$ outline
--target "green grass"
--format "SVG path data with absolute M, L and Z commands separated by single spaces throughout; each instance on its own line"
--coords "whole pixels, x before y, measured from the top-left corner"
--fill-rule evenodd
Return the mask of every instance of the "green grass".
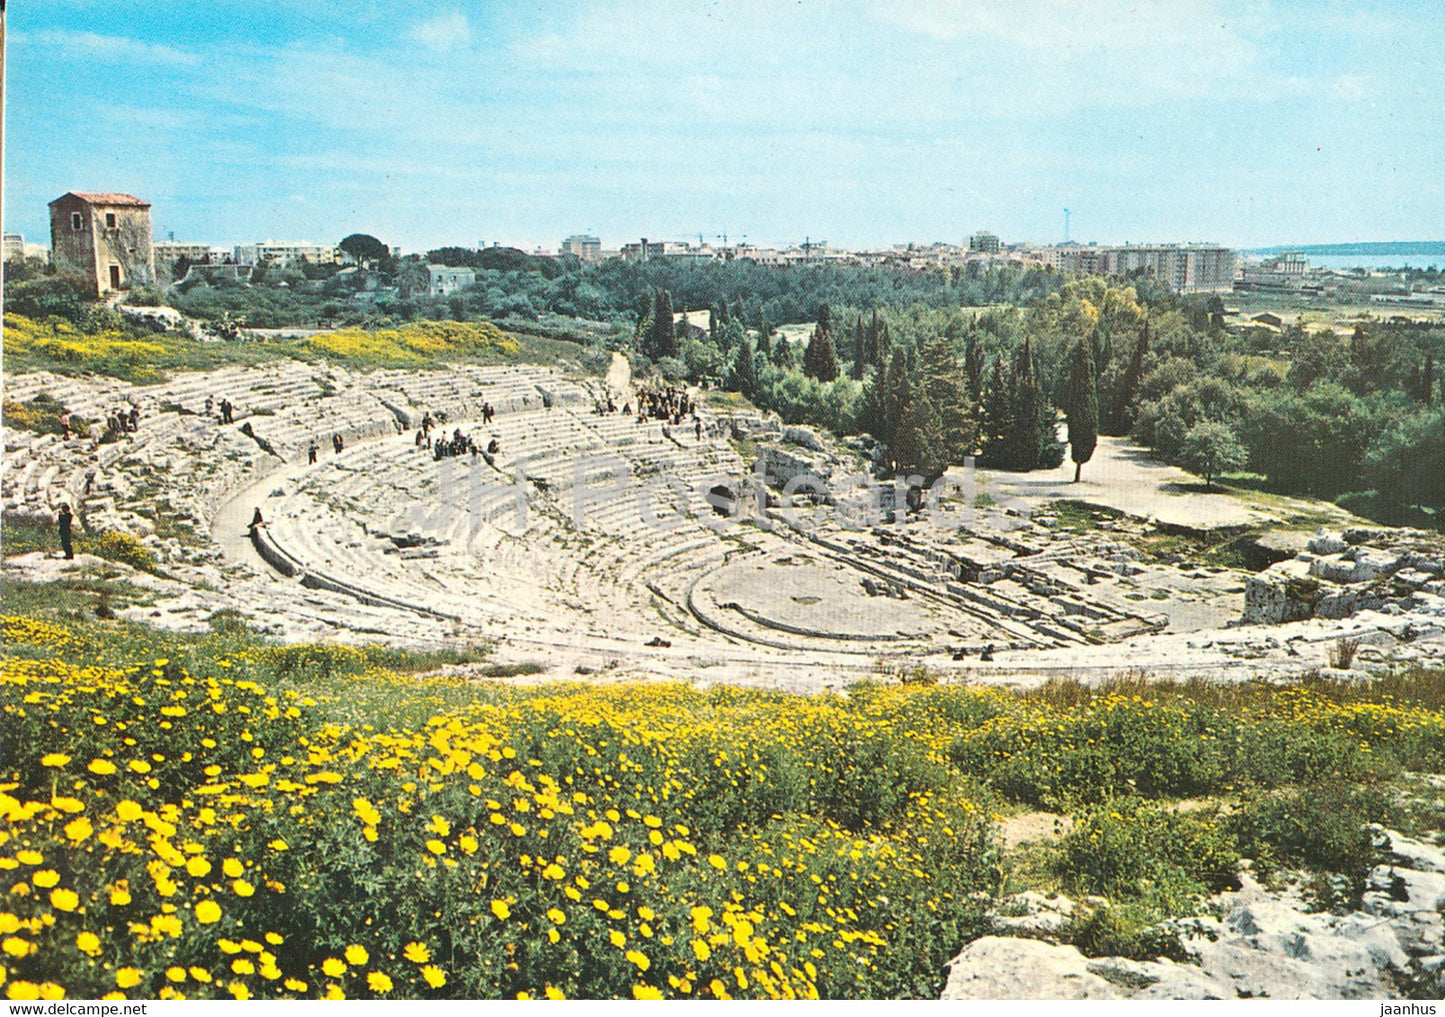
M 78 525 L 73 533 L 73 548 L 76 554 L 91 554 L 104 559 L 122 562 L 144 571 L 157 572 L 157 564 L 151 551 L 129 534 L 114 531 L 80 532 Z M 0 521 L 0 544 L 5 558 L 38 551 L 59 555 L 61 547 L 58 532 L 53 524 L 30 517 L 7 514 Z

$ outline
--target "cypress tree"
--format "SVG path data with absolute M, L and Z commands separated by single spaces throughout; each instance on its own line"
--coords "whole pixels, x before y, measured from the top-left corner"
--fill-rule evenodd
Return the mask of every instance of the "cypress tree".
M 1011 380 L 1006 367 L 1004 354 L 1000 353 L 994 359 L 989 381 L 984 387 L 980 411 L 981 430 L 980 439 L 981 452 L 980 459 L 981 464 L 992 467 L 1001 467 L 1007 465 L 1007 454 L 1009 437 L 1014 428 L 1011 398 Z
M 736 350 L 729 378 L 729 386 L 750 400 L 754 399 L 757 393 L 758 385 L 754 346 L 750 336 L 746 336 Z
M 860 428 L 885 445 L 888 441 L 888 399 L 889 381 L 887 364 L 880 368 L 875 368 L 868 375 L 863 394 L 863 405 L 860 411 Z
M 1082 465 L 1090 460 L 1097 444 L 1098 420 L 1097 380 L 1093 356 L 1087 344 L 1081 339 L 1075 344 L 1070 365 L 1067 414 L 1070 456 L 1076 467 L 1074 482 L 1079 483 Z
M 658 289 L 654 295 L 654 306 L 647 347 L 644 351 L 648 357 L 654 360 L 676 355 L 677 347 L 672 305 L 670 294 L 665 289 Z
M 834 381 L 838 375 L 837 360 L 831 334 L 831 322 L 829 309 L 827 303 L 819 307 L 818 321 L 804 354 L 804 373 L 825 382 Z
M 936 479 L 947 465 L 941 451 L 943 440 L 941 419 L 924 385 L 911 386 L 905 374 L 899 388 L 902 413 L 891 448 L 898 474 L 905 476 L 915 474 L 922 476 L 926 485 Z
M 864 373 L 867 365 L 865 328 L 861 314 L 856 317 L 852 374 L 854 378 L 860 380 L 864 377 Z
M 976 402 L 981 401 L 983 382 L 983 360 L 981 346 L 976 329 L 971 327 L 965 338 L 965 347 L 964 368 L 970 396 Z
M 1009 456 L 1016 469 L 1026 471 L 1034 469 L 1039 465 L 1042 451 L 1039 436 L 1038 426 L 1043 400 L 1035 371 L 1030 338 L 1026 337 L 1017 356 L 1013 374 L 1013 428 L 1009 438 Z
M 782 368 L 790 368 L 795 366 L 791 345 L 783 335 L 778 334 L 772 348 L 772 361 L 775 366 Z
M 898 439 L 898 429 L 911 394 L 910 372 L 905 350 L 901 347 L 894 350 L 885 373 L 885 385 L 883 389 L 882 420 L 882 434 L 878 436 L 892 447 Z

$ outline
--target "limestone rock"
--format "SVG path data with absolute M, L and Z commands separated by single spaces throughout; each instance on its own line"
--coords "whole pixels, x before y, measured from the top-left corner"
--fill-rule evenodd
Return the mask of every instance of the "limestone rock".
M 989 936 L 981 938 L 968 945 L 950 964 L 950 971 L 941 999 L 1121 999 L 1125 995 L 1107 980 L 1090 970 L 1088 961 L 1074 946 L 1049 944 L 1038 940 Z

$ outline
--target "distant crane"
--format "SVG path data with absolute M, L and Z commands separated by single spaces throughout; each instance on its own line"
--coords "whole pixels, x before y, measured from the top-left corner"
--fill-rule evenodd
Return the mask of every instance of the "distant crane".
M 1064 208 L 1064 242 L 1068 244 L 1070 237 L 1070 211 L 1068 208 Z

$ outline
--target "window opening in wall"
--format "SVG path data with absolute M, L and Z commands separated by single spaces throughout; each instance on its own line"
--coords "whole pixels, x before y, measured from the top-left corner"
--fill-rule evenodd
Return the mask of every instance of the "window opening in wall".
M 106 213 L 105 216 L 106 227 L 112 229 L 116 228 L 117 224 L 116 215 L 115 213 Z
M 71 218 L 72 229 L 76 231 L 83 229 L 83 216 L 79 213 L 72 213 Z

